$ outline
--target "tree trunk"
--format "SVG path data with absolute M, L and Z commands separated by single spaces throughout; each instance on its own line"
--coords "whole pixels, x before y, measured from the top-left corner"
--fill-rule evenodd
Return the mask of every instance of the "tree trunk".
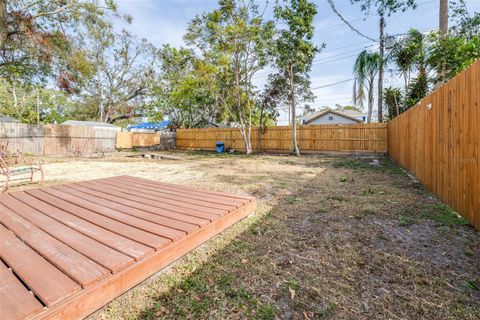
M 100 107 L 99 105 L 100 113 L 100 122 L 103 122 L 104 118 L 104 111 L 103 94 L 103 87 L 100 83 Z
M 261 152 L 261 146 L 262 128 L 264 112 L 264 107 L 262 104 L 260 115 L 259 125 L 258 130 L 257 149 L 258 152 Z
M 249 137 L 249 135 L 245 126 L 243 125 L 241 125 L 239 129 L 242 136 L 245 148 L 245 151 L 247 155 L 252 153 L 251 143 Z
M 380 53 L 380 67 L 378 81 L 378 121 L 379 123 L 383 122 L 383 92 L 384 70 L 384 59 L 385 37 L 384 31 L 385 25 L 385 20 L 383 14 L 380 17 L 380 45 L 379 49 Z
M 406 98 L 408 94 L 408 90 L 409 84 L 407 72 L 405 70 L 404 75 L 404 79 L 405 91 L 405 95 L 404 93 L 405 98 Z
M 291 113 L 292 135 L 292 148 L 291 153 L 299 157 L 300 153 L 297 142 L 296 121 L 296 117 L 295 96 L 294 78 L 293 69 L 293 64 L 290 64 L 289 73 L 290 71 L 290 87 L 291 109 Z
M 8 31 L 7 12 L 7 0 L 0 0 L 0 49 L 3 49 L 8 35 Z
M 367 119 L 367 123 L 371 123 L 372 120 L 373 106 L 374 101 L 373 96 L 374 94 L 373 89 L 373 83 L 374 79 L 372 78 L 369 83 L 368 94 L 368 110 Z
M 440 0 L 439 11 L 439 29 L 440 39 L 442 40 L 447 36 L 448 32 L 448 0 Z M 445 61 L 442 61 L 437 75 L 437 87 L 443 84 L 446 74 L 446 65 Z
M 400 111 L 398 103 L 396 94 L 394 94 L 394 99 L 396 111 L 396 115 L 397 117 L 400 113 Z
M 40 103 L 39 90 L 37 86 L 36 91 L 36 112 L 37 122 L 37 126 L 40 122 Z
M 439 30 L 441 38 L 443 38 L 447 35 L 448 31 L 448 15 L 449 17 L 448 10 L 448 0 L 440 0 L 439 15 Z
M 14 108 L 16 112 L 18 108 L 18 101 L 16 91 L 15 83 L 13 81 L 12 86 L 12 92 L 14 104 Z

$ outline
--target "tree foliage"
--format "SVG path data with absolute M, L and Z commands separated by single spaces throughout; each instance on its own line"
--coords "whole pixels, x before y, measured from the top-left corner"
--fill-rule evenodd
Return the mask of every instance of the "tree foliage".
M 359 4 L 362 11 L 366 12 L 366 14 L 370 14 L 373 10 L 378 16 L 385 15 L 390 16 L 390 15 L 399 11 L 403 12 L 411 8 L 416 8 L 416 0 L 349 0 L 353 4 Z
M 370 52 L 365 50 L 360 53 L 356 59 L 353 70 L 353 74 L 355 75 L 355 79 L 353 91 L 353 103 L 363 109 L 365 99 L 367 102 L 367 121 L 369 124 L 372 120 L 372 116 L 374 100 L 375 79 L 379 71 L 381 58 L 379 54 L 375 52 Z
M 73 104 L 66 93 L 58 90 L 46 88 L 41 86 L 9 81 L 3 79 L 0 83 L 0 96 L 1 114 L 13 117 L 25 123 L 36 124 L 38 120 L 43 123 L 60 123 L 70 117 L 76 116 L 73 110 Z M 37 119 L 37 110 L 39 113 Z
M 310 79 L 309 75 L 314 57 L 321 50 L 311 42 L 314 34 L 314 28 L 313 19 L 317 12 L 315 4 L 306 0 L 291 0 L 288 5 L 283 6 L 277 5 L 274 11 L 279 26 L 284 26 L 277 31 L 278 35 L 272 48 L 273 66 L 277 71 L 275 75 L 271 77 L 271 81 L 277 84 L 283 94 L 278 96 L 284 98 L 283 102 L 290 105 L 292 132 L 292 153 L 299 155 L 300 152 L 297 144 L 296 135 L 296 107 L 298 102 L 306 102 L 313 101 L 314 97 L 310 89 Z
M 217 68 L 204 59 L 197 56 L 193 50 L 183 48 L 177 49 L 166 44 L 160 51 L 161 68 L 155 89 L 159 100 L 158 102 L 160 109 L 168 115 L 170 120 L 174 126 L 189 128 L 217 125 L 223 123 L 228 119 L 223 105 L 218 97 L 220 93 L 218 79 Z
M 237 125 L 243 138 L 247 154 L 252 152 L 251 143 L 251 131 L 253 116 L 256 111 L 254 88 L 252 77 L 268 64 L 268 49 L 273 36 L 274 26 L 272 21 L 266 21 L 263 17 L 263 12 L 259 12 L 259 7 L 252 1 L 220 0 L 218 9 L 204 14 L 193 19 L 189 26 L 185 39 L 188 45 L 200 51 L 209 64 L 216 66 L 217 83 L 221 84 L 219 88 L 219 93 L 216 97 L 222 104 L 232 122 Z
M 138 114 L 142 114 L 144 110 L 151 107 L 153 92 L 153 85 L 156 79 L 157 64 L 158 60 L 156 48 L 145 39 L 140 39 L 126 31 L 116 34 L 109 27 L 90 33 L 82 40 L 84 47 L 88 48 L 88 60 L 94 67 L 92 74 L 78 81 L 80 86 L 74 88 L 78 102 L 78 114 L 87 119 L 96 119 L 112 123 L 122 119 L 126 119 Z
M 91 30 L 104 28 L 109 22 L 109 17 L 118 15 L 116 6 L 112 1 L 84 0 L 71 0 L 67 1 L 57 0 L 1 0 L 0 5 L 0 76 L 10 80 L 31 82 L 43 80 L 54 73 L 60 87 L 67 91 L 70 83 L 75 81 L 76 74 L 89 70 L 82 69 L 85 65 L 85 51 L 75 44 L 76 35 L 83 30 Z
M 384 92 L 384 96 L 385 106 L 387 110 L 387 116 L 390 120 L 394 118 L 403 112 L 404 106 L 403 98 L 404 99 L 402 92 L 400 88 L 388 87 L 386 87 Z

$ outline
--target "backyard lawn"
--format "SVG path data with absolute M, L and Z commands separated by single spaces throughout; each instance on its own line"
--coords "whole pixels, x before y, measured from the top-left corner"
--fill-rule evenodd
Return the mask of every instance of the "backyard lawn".
M 311 155 L 298 157 L 268 156 L 216 155 L 212 153 L 175 153 L 181 160 L 150 160 L 127 158 L 121 153 L 102 159 L 48 159 L 45 169 L 47 185 L 124 174 L 214 190 L 250 194 L 258 198 L 257 214 L 244 220 L 90 316 L 91 319 L 251 319 L 459 319 L 479 319 L 480 312 L 480 234 L 386 157 L 379 155 Z

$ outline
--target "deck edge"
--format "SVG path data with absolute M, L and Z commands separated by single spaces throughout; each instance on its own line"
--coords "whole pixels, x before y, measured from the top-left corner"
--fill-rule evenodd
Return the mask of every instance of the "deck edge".
M 29 319 L 33 320 L 68 319 L 81 319 L 91 314 L 134 287 L 158 272 L 196 248 L 241 220 L 256 211 L 256 201 L 253 197 L 252 200 L 243 206 L 228 213 L 218 219 L 175 242 L 173 244 L 150 255 L 112 276 L 97 283 L 87 288 L 59 303 L 37 314 Z

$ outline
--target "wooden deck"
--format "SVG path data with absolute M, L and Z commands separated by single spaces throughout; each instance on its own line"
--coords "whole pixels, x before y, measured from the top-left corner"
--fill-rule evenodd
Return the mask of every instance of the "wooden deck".
M 77 319 L 85 317 L 191 250 L 254 211 L 256 207 L 254 198 L 219 192 L 214 192 L 156 182 L 128 176 L 115 177 L 9 193 L 0 195 L 0 319 Z

